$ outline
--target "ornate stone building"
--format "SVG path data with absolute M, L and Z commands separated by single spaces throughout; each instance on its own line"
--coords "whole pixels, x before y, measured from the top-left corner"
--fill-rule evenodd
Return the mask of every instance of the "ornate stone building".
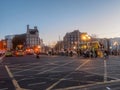
M 26 47 L 30 47 L 28 48 L 40 45 L 39 30 L 38 32 L 37 26 L 34 26 L 34 29 L 30 29 L 29 26 L 30 25 L 27 25 L 27 29 L 26 38 Z

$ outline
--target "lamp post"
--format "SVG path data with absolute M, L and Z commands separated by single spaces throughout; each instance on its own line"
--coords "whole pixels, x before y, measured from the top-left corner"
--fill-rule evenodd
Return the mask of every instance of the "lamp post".
M 112 55 L 112 46 L 109 47 L 110 51 L 110 55 Z
M 80 50 L 79 44 L 80 46 L 80 32 L 78 30 L 78 36 L 77 34 L 78 39 L 77 40 L 79 41 L 75 42 L 75 44 L 77 47 L 77 53 L 79 58 L 80 54 L 80 52 L 79 48 Z
M 91 37 L 87 34 L 83 34 L 81 38 L 81 40 L 85 43 L 83 44 L 87 44 L 87 41 L 90 41 Z M 87 47 L 86 46 L 86 48 L 87 48 Z
M 116 55 L 118 55 L 118 48 L 117 48 L 119 44 L 118 43 L 116 40 L 113 44 L 115 47 Z

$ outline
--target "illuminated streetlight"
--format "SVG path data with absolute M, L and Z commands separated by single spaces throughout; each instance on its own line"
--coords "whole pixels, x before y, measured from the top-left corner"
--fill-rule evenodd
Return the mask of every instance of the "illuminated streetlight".
M 112 44 L 115 46 L 119 45 L 118 44 L 118 42 L 116 41 Z
M 41 47 L 39 44 L 38 46 L 39 50 Z
M 76 46 L 74 46 L 73 49 L 76 50 Z
M 117 48 L 119 44 L 118 43 L 116 40 L 113 44 L 116 48 L 116 56 L 118 53 L 118 48 Z
M 87 41 L 88 43 L 91 39 L 91 37 L 86 33 L 82 33 L 81 35 L 82 45 L 83 49 L 87 49 Z
M 81 40 L 85 41 L 89 41 L 91 38 L 88 34 L 84 34 L 81 36 Z

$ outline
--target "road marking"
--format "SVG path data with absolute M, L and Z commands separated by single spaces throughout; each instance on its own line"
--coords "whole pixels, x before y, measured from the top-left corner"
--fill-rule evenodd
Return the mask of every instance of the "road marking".
M 36 78 L 24 78 L 17 81 L 19 82 L 25 80 L 29 80 L 34 79 Z
M 19 85 L 12 74 L 6 64 L 5 67 L 7 71 L 9 76 L 12 80 L 12 82 L 16 90 L 22 90 L 22 87 L 21 89 Z
M 64 78 L 68 76 L 73 73 L 75 73 L 73 72 L 78 70 L 83 66 L 91 60 L 88 60 L 86 61 L 77 68 L 72 72 L 66 75 L 62 78 L 60 79 L 56 82 L 46 89 L 46 90 L 50 90 L 59 83 L 64 80 L 66 79 Z
M 24 77 L 24 75 L 20 75 L 19 73 L 19 75 L 17 74 L 15 75 L 14 73 L 14 76 L 19 77 Z
M 106 88 L 107 90 L 111 90 L 111 88 L 107 87 Z
M 33 63 L 31 64 L 31 63 L 26 65 L 20 64 L 14 64 L 14 66 L 21 67 L 26 67 L 34 65 L 38 65 L 40 63 Z
M 26 71 L 32 70 L 33 69 L 45 67 L 46 65 L 50 65 L 48 64 L 46 64 L 42 66 L 37 66 L 33 68 L 34 67 L 20 71 L 14 72 L 14 74 L 16 74 Z
M 80 86 L 76 86 L 65 88 L 60 88 L 56 90 L 70 90 L 73 89 L 71 90 L 75 89 L 73 90 L 79 89 L 80 90 L 84 88 L 87 88 L 85 89 L 92 87 L 96 85 L 102 85 L 109 84 L 117 82 L 119 83 L 120 82 L 120 78 L 119 80 L 115 80 L 104 82 L 97 82 L 93 84 L 89 84 Z
M 33 86 L 37 85 L 46 84 L 46 82 L 40 82 L 42 83 L 38 83 L 28 84 L 28 86 Z
M 8 90 L 8 88 L 3 88 L 1 89 L 0 90 Z
M 104 78 L 103 74 L 99 73 L 92 72 L 88 71 L 85 71 L 85 72 L 95 75 L 103 76 Z M 108 78 L 115 79 L 115 80 L 119 80 L 119 78 L 115 78 L 115 77 L 108 76 Z
M 91 60 L 88 60 L 85 62 L 77 68 L 74 70 L 76 71 L 80 69 L 82 67 Z
M 5 58 L 5 54 L 1 57 L 0 58 L 0 63 L 4 62 L 3 61 L 4 56 Z
M 107 80 L 107 63 L 105 59 L 104 61 L 104 82 L 108 81 Z
M 52 73 L 62 73 L 64 71 L 52 71 Z
M 85 71 L 86 72 L 97 75 L 105 77 L 104 78 L 104 82 L 106 78 L 107 81 L 107 78 L 109 78 L 117 80 L 120 79 L 109 75 L 108 77 L 107 71 L 107 66 L 106 65 L 108 64 L 105 64 L 107 62 L 102 62 L 104 63 L 104 66 L 96 67 L 90 68 L 90 69 L 89 71 L 89 69 L 87 70 L 86 68 Z M 91 72 L 90 70 L 93 69 L 95 69 L 99 68 L 97 69 L 101 68 L 99 69 L 103 68 L 103 72 L 104 70 L 103 74 L 102 74 L 98 72 Z M 93 71 L 95 70 L 91 70 Z M 109 73 L 109 72 L 108 71 L 108 73 Z M 117 74 L 116 73 L 116 75 L 117 75 Z
M 58 64 L 50 62 L 49 65 L 58 65 Z
M 74 60 L 70 62 L 68 62 L 66 63 L 53 68 L 48 70 L 46 70 L 42 72 L 38 73 L 38 76 L 40 74 L 44 74 L 46 72 L 54 70 L 60 67 L 64 66 L 73 62 L 76 62 Z

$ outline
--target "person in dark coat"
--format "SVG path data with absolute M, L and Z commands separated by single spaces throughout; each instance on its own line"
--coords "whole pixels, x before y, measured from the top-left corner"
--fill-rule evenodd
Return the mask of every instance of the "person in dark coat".
M 105 50 L 104 53 L 104 57 L 107 58 L 108 58 L 109 54 L 107 50 Z
M 73 51 L 71 49 L 70 54 L 71 58 L 73 55 Z

